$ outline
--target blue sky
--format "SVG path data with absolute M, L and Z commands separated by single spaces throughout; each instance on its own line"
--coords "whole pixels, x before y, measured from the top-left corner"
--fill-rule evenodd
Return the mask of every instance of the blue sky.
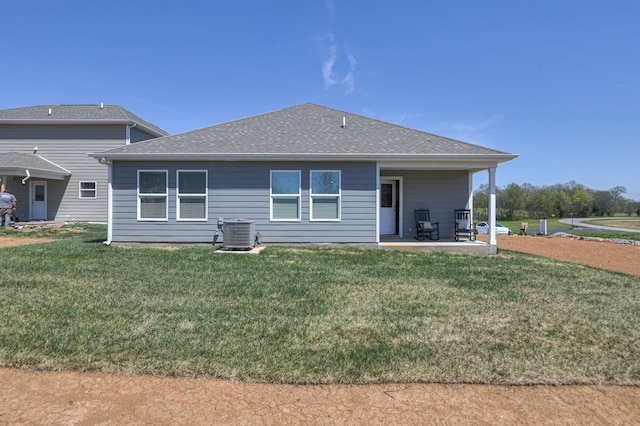
M 513 182 L 546 185 L 575 181 L 594 189 L 607 189 L 620 185 L 627 187 L 627 198 L 640 199 L 640 0 L 585 1 L 581 0 L 372 1 L 358 0 L 172 1 L 111 0 L 99 3 L 83 0 L 25 0 L 1 2 L 0 11 L 0 109 L 43 104 L 118 104 L 173 134 L 296 105 L 311 102 L 521 155 L 518 159 L 498 167 L 497 182 L 500 187 Z M 476 175 L 475 184 L 486 183 L 486 172 Z

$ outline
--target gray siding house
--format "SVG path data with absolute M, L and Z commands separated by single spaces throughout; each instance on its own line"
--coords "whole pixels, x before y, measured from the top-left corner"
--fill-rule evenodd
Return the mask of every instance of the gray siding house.
M 88 157 L 87 153 L 121 147 L 136 142 L 168 135 L 165 131 L 145 121 L 119 106 L 101 105 L 46 105 L 0 110 L 0 185 L 12 191 L 18 200 L 17 216 L 22 221 L 48 220 L 63 221 L 107 221 L 107 201 L 108 168 Z
M 362 243 L 377 244 L 393 238 L 415 240 L 415 208 L 430 209 L 431 220 L 440 222 L 440 232 L 443 240 L 454 239 L 454 208 L 472 208 L 472 174 L 487 170 L 494 196 L 490 197 L 490 215 L 495 223 L 495 170 L 499 163 L 515 159 L 515 155 L 313 104 L 305 104 L 180 134 L 145 141 L 88 155 L 109 166 L 108 242 L 148 242 L 211 243 L 220 220 L 243 219 L 255 221 L 255 228 L 264 243 Z M 495 248 L 495 235 L 492 231 L 489 244 Z

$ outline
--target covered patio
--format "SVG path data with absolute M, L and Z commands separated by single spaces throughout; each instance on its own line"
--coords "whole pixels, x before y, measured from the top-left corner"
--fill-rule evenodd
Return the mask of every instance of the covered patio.
M 426 252 L 442 251 L 483 255 L 495 255 L 497 251 L 497 243 L 495 231 L 496 216 L 496 170 L 498 163 L 512 159 L 513 155 L 499 155 L 453 158 L 444 163 L 441 157 L 432 162 L 412 162 L 378 163 L 379 230 L 378 245 L 383 248 L 400 249 Z M 479 242 L 474 238 L 456 238 L 456 226 L 455 211 L 459 209 L 469 210 L 470 218 L 473 218 L 473 175 L 484 171 L 488 172 L 488 181 L 489 193 L 487 199 L 488 222 L 491 226 L 487 237 Z M 416 229 L 418 224 L 414 213 L 419 209 L 426 209 L 430 211 L 430 221 L 438 224 L 439 231 L 434 239 L 418 239 Z

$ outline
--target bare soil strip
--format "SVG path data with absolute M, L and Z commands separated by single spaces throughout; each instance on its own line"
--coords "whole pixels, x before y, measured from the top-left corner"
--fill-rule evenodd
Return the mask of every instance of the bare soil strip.
M 640 276 L 640 246 L 613 243 L 587 240 L 581 240 L 576 238 L 545 236 L 524 236 L 513 235 L 509 236 L 498 236 L 498 248 L 511 250 L 558 259 L 623 273 Z
M 402 424 L 407 425 L 430 424 L 485 424 L 490 425 L 541 424 L 636 424 L 640 416 L 640 388 L 611 386 L 568 386 L 564 387 L 413 384 L 310 386 L 250 384 L 211 379 L 117 376 L 68 372 L 30 373 L 18 370 L 0 369 L 0 424 L 296 424 Z

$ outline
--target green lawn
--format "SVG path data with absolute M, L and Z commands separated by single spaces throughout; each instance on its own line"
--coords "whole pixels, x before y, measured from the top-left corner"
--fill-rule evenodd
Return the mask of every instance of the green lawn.
M 521 228 L 523 222 L 528 223 L 528 233 L 535 233 L 539 232 L 540 224 L 540 219 L 521 219 L 523 220 L 509 221 L 497 221 L 505 226 L 509 227 L 514 234 L 517 234 Z M 547 229 L 563 229 L 570 228 L 570 225 L 565 224 L 560 222 L 559 219 L 547 219 Z
M 593 237 L 607 239 L 620 239 L 625 240 L 640 241 L 640 233 L 634 233 L 614 231 L 615 232 L 599 231 L 588 231 L 583 231 L 574 234 L 584 237 Z
M 67 369 L 144 374 L 220 377 L 259 382 L 304 383 L 441 382 L 548 384 L 589 383 L 640 384 L 640 278 L 513 252 L 501 252 L 500 256 L 482 257 L 437 253 L 429 254 L 349 248 L 268 247 L 258 255 L 216 255 L 212 247 L 159 248 L 103 246 L 104 226 L 63 227 L 65 239 L 50 243 L 2 250 L 5 272 L 0 280 L 0 365 L 41 369 Z

